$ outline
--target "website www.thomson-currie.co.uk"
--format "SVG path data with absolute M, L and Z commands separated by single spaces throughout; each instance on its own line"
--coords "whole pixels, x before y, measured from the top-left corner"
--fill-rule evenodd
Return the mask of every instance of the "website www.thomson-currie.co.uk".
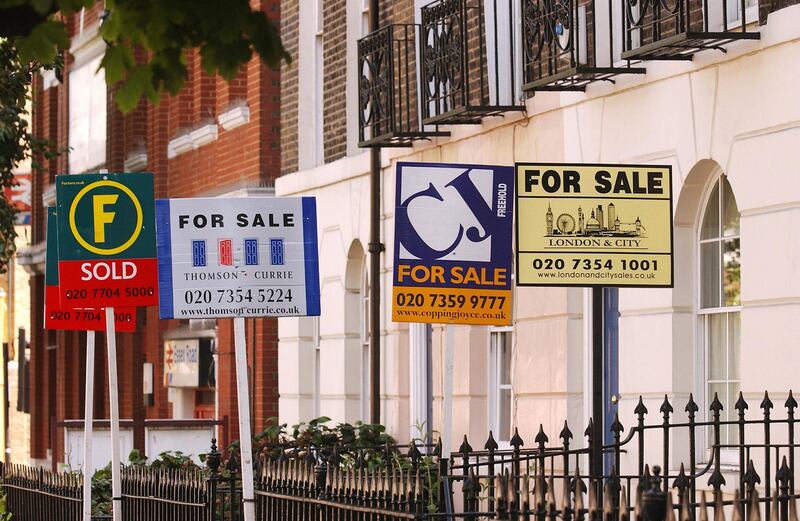
M 202 309 L 184 309 L 180 310 L 181 315 L 186 317 L 197 316 L 221 316 L 219 315 L 236 316 L 291 315 L 299 315 L 301 311 L 299 306 L 281 307 L 240 307 L 234 308 L 209 306 Z

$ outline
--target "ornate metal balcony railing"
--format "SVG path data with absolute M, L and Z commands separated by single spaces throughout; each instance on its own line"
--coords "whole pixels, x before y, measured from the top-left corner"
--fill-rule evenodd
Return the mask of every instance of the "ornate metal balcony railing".
M 628 63 L 615 65 L 619 60 L 620 42 L 614 40 L 614 30 L 619 30 L 620 23 L 615 21 L 609 5 L 593 0 L 522 0 L 523 72 L 523 91 L 560 90 L 584 90 L 587 84 L 597 81 L 612 81 L 612 77 L 621 74 L 643 74 L 646 70 L 642 67 L 633 67 Z
M 629 59 L 669 60 L 691 60 L 694 53 L 707 49 L 715 49 L 725 51 L 724 46 L 738 40 L 756 40 L 760 38 L 760 33 L 748 29 L 748 24 L 757 21 L 757 16 L 748 18 L 748 0 L 622 0 L 624 35 L 622 58 Z
M 359 147 L 388 146 L 410 146 L 413 141 L 439 136 L 448 136 L 449 132 L 423 129 L 419 116 L 416 50 L 416 40 L 419 27 L 413 24 L 396 24 L 383 27 L 358 41 L 359 93 Z
M 482 117 L 500 114 L 504 112 L 524 110 L 524 105 L 517 94 L 518 75 L 516 71 L 514 26 L 511 22 L 512 0 L 487 0 L 487 5 L 481 0 L 437 0 L 421 8 L 422 29 L 420 52 L 422 59 L 422 123 L 472 124 L 479 123 Z

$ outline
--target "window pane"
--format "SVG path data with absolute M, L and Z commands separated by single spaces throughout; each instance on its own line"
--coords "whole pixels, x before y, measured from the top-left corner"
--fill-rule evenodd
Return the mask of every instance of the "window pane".
M 708 315 L 708 355 L 709 365 L 708 380 L 727 380 L 726 367 L 727 347 L 726 328 L 726 313 Z M 708 398 L 713 399 L 713 394 Z
M 723 241 L 723 253 L 724 271 L 723 275 L 724 293 L 724 306 L 733 306 L 740 305 L 740 292 L 741 288 L 740 277 L 740 239 Z
M 740 386 L 738 382 L 729 384 L 729 401 L 726 407 L 729 411 L 728 416 L 728 420 L 738 420 L 738 411 L 734 408 L 735 404 L 738 400 L 739 390 L 740 392 Z M 732 425 L 728 427 L 728 444 L 734 444 L 738 443 L 739 437 L 739 432 L 738 425 Z
M 701 244 L 701 307 L 706 308 L 713 308 L 720 307 L 720 261 L 719 242 L 713 242 L 709 243 Z
M 719 237 L 719 183 L 717 183 L 714 188 L 709 198 L 706 209 L 701 230 L 701 239 L 705 239 Z
M 715 393 L 717 393 L 720 401 L 723 405 L 724 410 L 720 412 L 720 420 L 727 420 L 728 410 L 727 383 L 720 383 L 712 384 L 709 385 L 708 403 L 712 403 Z M 727 443 L 728 438 L 726 429 L 720 429 L 721 444 Z M 709 429 L 709 445 L 713 444 L 713 429 Z M 709 421 L 713 418 L 713 413 L 709 412 Z
M 728 314 L 728 379 L 733 380 L 740 380 L 740 365 L 739 361 L 740 355 L 740 313 L 736 312 Z
M 723 177 L 722 217 L 723 221 L 723 231 L 725 236 L 739 235 L 739 213 L 735 198 L 731 187 L 726 177 Z
M 510 440 L 511 420 L 511 389 L 499 389 L 498 420 L 498 431 L 499 439 L 505 441 Z
M 511 385 L 511 375 L 512 339 L 512 334 L 509 332 L 499 333 L 500 339 L 500 346 L 501 350 L 499 364 L 500 362 L 500 372 L 499 381 L 500 385 Z

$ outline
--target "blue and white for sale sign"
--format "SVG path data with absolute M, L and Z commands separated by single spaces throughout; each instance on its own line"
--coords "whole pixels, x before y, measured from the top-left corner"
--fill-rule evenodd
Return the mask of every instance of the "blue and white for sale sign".
M 156 207 L 160 318 L 165 319 L 244 317 L 315 316 L 320 314 L 320 301 L 316 203 L 314 197 L 280 198 L 197 198 L 156 200 Z

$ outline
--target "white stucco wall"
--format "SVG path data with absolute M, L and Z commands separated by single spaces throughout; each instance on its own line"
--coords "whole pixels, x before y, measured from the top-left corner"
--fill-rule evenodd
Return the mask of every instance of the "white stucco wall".
M 640 394 L 654 417 L 665 394 L 682 402 L 693 392 L 705 411 L 696 309 L 696 229 L 709 180 L 719 168 L 729 177 L 741 214 L 741 348 L 742 388 L 746 398 L 759 401 L 765 389 L 775 392 L 782 404 L 788 389 L 798 385 L 800 324 L 800 248 L 795 237 L 800 215 L 800 42 L 800 5 L 774 12 L 761 30 L 762 40 L 733 43 L 726 54 L 710 51 L 698 54 L 692 63 L 647 62 L 647 75 L 619 77 L 615 84 L 594 84 L 584 93 L 539 93 L 527 102 L 527 114 L 488 119 L 481 126 L 451 127 L 451 138 L 418 143 L 411 149 L 383 150 L 382 237 L 388 251 L 382 256 L 383 348 L 382 386 L 384 423 L 401 439 L 408 434 L 408 327 L 390 321 L 388 302 L 393 239 L 394 162 L 399 160 L 510 164 L 516 161 L 669 163 L 673 166 L 675 219 L 675 289 L 624 289 L 620 291 L 619 364 L 622 422 L 629 425 Z M 356 239 L 366 249 L 369 233 L 368 152 L 282 177 L 276 184 L 277 195 L 317 195 L 318 206 L 322 292 L 321 344 L 322 374 L 320 412 L 337 420 L 357 421 L 360 410 L 355 383 L 360 379 L 360 356 L 351 346 L 345 308 L 347 254 Z M 553 441 L 567 418 L 578 439 L 586 424 L 587 338 L 584 321 L 584 291 L 578 289 L 526 288 L 515 291 L 514 420 L 524 438 L 531 441 L 541 423 Z M 453 442 L 456 447 L 465 432 L 480 447 L 487 431 L 488 329 L 461 327 L 456 329 Z M 280 415 L 286 423 L 309 418 L 313 403 L 313 354 L 309 319 L 280 319 Z M 443 341 L 440 330 L 433 328 L 434 428 L 440 429 Z

